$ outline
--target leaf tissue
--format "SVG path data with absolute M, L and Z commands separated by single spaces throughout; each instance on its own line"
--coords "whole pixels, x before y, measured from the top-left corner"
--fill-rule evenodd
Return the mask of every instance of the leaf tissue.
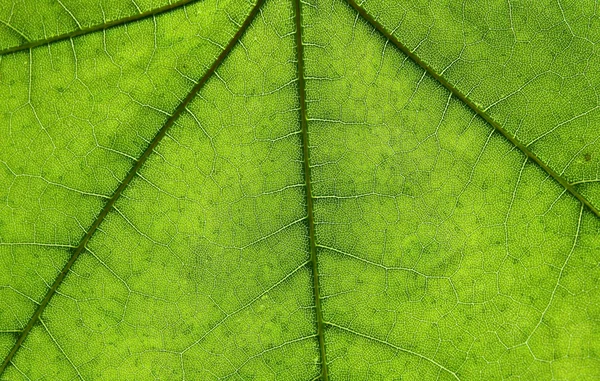
M 600 12 L 596 0 L 391 1 L 387 0 L 0 0 L 0 380 L 600 380 Z

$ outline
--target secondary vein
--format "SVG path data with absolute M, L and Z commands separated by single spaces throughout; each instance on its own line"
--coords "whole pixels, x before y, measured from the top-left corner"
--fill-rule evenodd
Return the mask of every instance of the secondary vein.
M 159 14 L 164 13 L 183 6 L 199 1 L 200 0 L 181 0 L 167 5 L 134 15 L 100 24 L 95 25 L 88 27 L 76 29 L 74 31 L 49 37 L 44 39 L 28 41 L 26 43 L 16 46 L 0 50 L 0 55 L 4 55 L 33 48 L 38 46 L 69 39 L 75 37 L 107 29 L 135 21 L 142 20 Z M 21 32 L 17 31 L 8 24 L 3 23 L 20 34 L 25 38 L 25 37 Z
M 225 48 L 176 109 L 157 133 L 142 154 L 134 164 L 124 179 L 107 202 L 89 229 L 73 252 L 70 258 L 57 277 L 38 306 L 25 327 L 20 333 L 17 340 L 0 367 L 0 376 L 4 373 L 14 356 L 30 333 L 32 329 L 39 320 L 41 315 L 78 258 L 86 249 L 87 244 L 116 202 L 151 154 L 192 100 L 225 59 L 240 39 L 257 14 L 264 0 L 258 0 L 243 23 Z
M 318 265 L 316 253 L 315 228 L 313 212 L 313 201 L 311 185 L 311 176 L 309 158 L 309 146 L 307 122 L 306 99 L 303 53 L 302 32 L 302 24 L 300 0 L 293 0 L 295 12 L 296 43 L 299 101 L 302 136 L 303 156 L 303 170 L 305 178 L 306 192 L 306 200 L 309 232 L 310 248 L 310 259 L 312 272 L 314 300 L 316 313 L 317 335 L 319 343 L 320 358 L 321 364 L 321 376 L 322 381 L 328 381 L 328 373 L 325 348 L 324 335 L 324 329 L 319 286 L 319 280 Z
M 474 103 L 464 94 L 445 79 L 400 41 L 380 23 L 376 20 L 363 8 L 357 4 L 355 0 L 346 0 L 349 5 L 365 20 L 382 35 L 399 49 L 449 91 L 454 96 L 463 102 L 474 112 L 488 123 L 531 160 L 539 166 L 554 179 L 558 182 L 587 208 L 598 217 L 600 217 L 600 210 L 575 189 L 574 184 L 568 181 L 543 161 L 531 150 L 497 122 L 485 111 Z

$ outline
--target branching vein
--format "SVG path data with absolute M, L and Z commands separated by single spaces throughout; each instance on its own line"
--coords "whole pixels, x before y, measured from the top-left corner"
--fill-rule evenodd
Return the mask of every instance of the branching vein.
M 0 375 L 2 375 L 33 328 L 40 319 L 40 317 L 61 284 L 79 257 L 86 249 L 87 244 L 107 215 L 113 208 L 115 203 L 131 182 L 151 154 L 192 100 L 225 59 L 240 39 L 258 12 L 264 0 L 258 0 L 242 25 L 225 48 L 202 77 L 195 85 L 157 133 L 142 154 L 137 160 L 105 205 L 77 247 L 73 249 L 72 255 L 48 290 L 42 301 L 38 306 L 25 327 L 20 333 L 17 340 L 0 367 Z M 189 0 L 175 3 L 168 8 L 172 9 L 175 4 L 189 3 Z
M 443 86 L 454 96 L 463 102 L 479 116 L 488 123 L 531 160 L 538 165 L 592 212 L 600 218 L 600 210 L 575 189 L 574 185 L 568 181 L 548 165 L 531 150 L 497 122 L 483 109 L 472 101 L 464 94 L 451 84 L 444 77 L 423 61 L 412 51 L 395 37 L 392 32 L 388 31 L 383 25 L 376 20 L 363 8 L 354 0 L 346 0 L 349 5 L 357 12 L 374 28 L 382 35 L 393 44 Z
M 39 46 L 55 42 L 69 39 L 75 37 L 101 31 L 117 26 L 123 25 L 131 22 L 145 19 L 199 1 L 200 0 L 180 0 L 167 5 L 127 17 L 83 28 L 81 26 L 72 13 L 65 8 L 63 4 L 59 2 L 61 6 L 65 9 L 77 24 L 79 28 L 71 32 L 57 35 L 48 38 L 37 40 L 31 40 L 23 33 L 15 29 L 7 23 L 0 21 L 2 23 L 6 25 L 28 41 L 20 45 L 0 50 L 0 55 L 4 55 L 12 53 L 27 50 Z

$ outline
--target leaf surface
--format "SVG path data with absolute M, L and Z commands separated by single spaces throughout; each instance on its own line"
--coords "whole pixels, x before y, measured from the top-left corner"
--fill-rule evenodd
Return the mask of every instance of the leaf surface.
M 329 380 L 421 379 L 430 380 L 527 379 L 593 380 L 599 377 L 600 307 L 600 238 L 597 125 L 596 12 L 592 2 L 537 4 L 429 5 L 418 2 L 315 0 L 128 2 L 62 1 L 37 4 L 0 2 L 0 263 L 0 380 L 142 379 Z

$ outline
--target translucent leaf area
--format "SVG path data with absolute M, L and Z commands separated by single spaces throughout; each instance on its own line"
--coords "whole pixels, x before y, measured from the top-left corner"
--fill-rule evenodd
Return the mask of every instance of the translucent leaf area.
M 0 1 L 0 375 L 3 380 L 600 380 L 600 127 L 599 69 L 600 15 L 596 1 L 549 2 L 340 0 L 86 0 Z

